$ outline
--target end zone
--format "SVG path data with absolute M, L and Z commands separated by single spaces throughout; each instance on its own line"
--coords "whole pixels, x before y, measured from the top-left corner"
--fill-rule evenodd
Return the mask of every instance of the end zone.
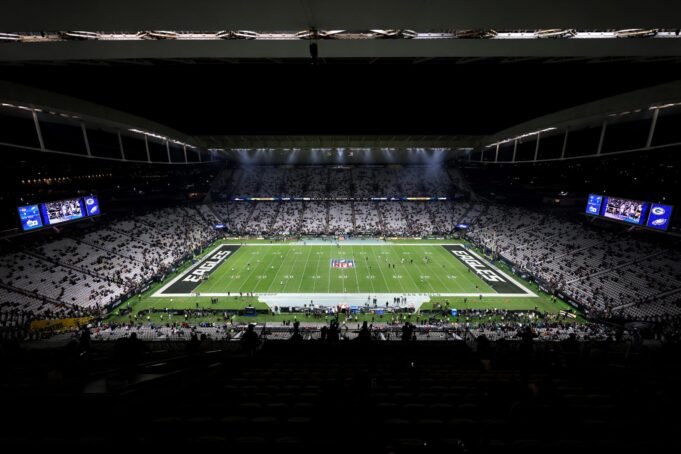
M 442 246 L 486 283 L 500 294 L 513 294 L 532 297 L 537 297 L 536 294 L 487 261 L 477 254 L 460 244 L 448 244 Z
M 216 269 L 235 252 L 241 247 L 238 245 L 220 245 L 195 264 L 174 278 L 167 284 L 152 295 L 152 297 L 185 296 L 191 296 L 193 290 L 197 288 L 205 277 L 209 275 Z

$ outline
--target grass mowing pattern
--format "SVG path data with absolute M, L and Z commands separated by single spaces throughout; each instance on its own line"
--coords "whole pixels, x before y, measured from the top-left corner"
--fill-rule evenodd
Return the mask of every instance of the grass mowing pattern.
M 139 297 L 135 296 L 129 300 L 133 314 L 151 308 L 162 310 L 167 306 L 177 310 L 182 309 L 195 309 L 198 304 L 198 308 L 220 310 L 242 308 L 248 305 L 252 305 L 260 309 L 268 307 L 263 303 L 257 301 L 257 297 L 237 297 L 233 293 L 231 297 L 220 297 L 217 305 L 211 304 L 209 297 L 173 297 L 171 303 L 169 298 L 156 298 L 151 296 L 176 275 L 184 272 L 190 265 L 189 261 L 178 268 L 176 272 L 166 278 L 164 282 L 154 284 Z M 554 312 L 563 309 L 570 309 L 569 305 L 561 301 L 552 302 L 549 296 L 539 290 L 537 285 L 526 281 L 514 275 L 514 279 L 537 294 L 538 298 L 511 298 L 486 296 L 481 300 L 474 298 L 468 298 L 465 304 L 463 297 L 444 297 L 433 296 L 430 303 L 426 303 L 422 306 L 423 310 L 431 309 L 436 304 L 448 301 L 451 308 L 466 309 L 480 309 L 493 308 L 513 310 L 530 310 L 536 307 L 541 311 Z M 226 261 L 211 279 L 203 283 L 203 285 L 219 285 L 219 273 L 226 273 L 229 277 L 233 266 L 231 260 L 238 257 L 240 251 L 246 251 L 253 246 L 244 246 L 235 256 Z M 291 315 L 260 315 L 256 317 L 237 317 L 237 321 L 246 322 L 252 321 L 263 322 L 271 322 L 291 319 Z M 322 268 L 322 260 L 319 256 L 319 269 L 326 273 L 327 285 L 330 280 L 331 273 L 350 272 L 346 269 L 330 269 L 330 257 L 333 251 L 329 250 Z M 376 253 L 369 254 L 368 248 L 378 251 L 384 249 L 395 252 L 400 249 L 391 249 L 397 246 L 341 246 L 355 248 L 355 253 L 365 250 L 370 258 L 374 257 Z M 468 272 L 464 265 L 446 253 L 448 269 L 451 263 L 452 270 L 457 266 L 460 273 L 478 279 L 473 274 Z M 130 316 L 118 315 L 115 310 L 107 317 L 107 321 L 124 322 L 130 321 Z M 285 245 L 279 242 L 277 246 L 265 246 L 260 249 L 281 247 L 279 255 L 288 247 L 292 247 L 298 250 L 305 248 L 315 248 L 316 246 L 307 246 Z M 207 316 L 193 319 L 192 324 L 204 321 L 212 322 L 221 320 L 220 316 Z M 475 284 L 468 284 L 468 289 L 465 284 L 457 290 L 448 290 L 447 293 L 463 293 L 475 288 Z M 402 288 L 399 283 L 395 282 L 387 286 L 387 292 L 400 293 Z M 314 265 L 315 274 L 317 270 L 317 259 L 314 263 L 308 262 L 306 266 L 304 262 L 301 269 L 310 271 Z M 298 254 L 288 255 L 294 261 L 289 264 L 294 266 L 296 262 L 302 262 L 304 258 Z M 376 278 L 372 279 L 364 279 L 369 282 L 370 289 L 372 284 L 378 293 Z M 237 240 L 233 241 L 227 240 L 215 244 L 227 244 L 242 243 Z M 488 292 L 493 291 L 481 281 L 481 290 Z M 504 265 L 496 264 L 508 274 L 512 271 Z M 330 248 L 337 251 L 337 246 L 317 246 L 321 249 Z M 318 288 L 319 282 L 312 284 L 314 291 L 323 292 Z M 427 250 L 422 246 L 417 246 L 406 250 Z M 397 259 L 395 274 L 400 270 L 401 265 Z M 360 320 L 371 320 L 371 316 L 361 316 Z M 362 271 L 361 264 L 357 264 L 355 271 Z M 386 268 L 385 266 L 384 274 L 373 273 L 384 278 Z M 444 251 L 441 246 L 432 245 L 433 247 Z M 126 308 L 128 303 L 123 303 L 119 308 Z M 270 241 L 261 241 L 257 243 L 266 244 Z M 287 269 L 283 269 L 281 275 L 286 274 Z M 401 242 L 397 242 L 398 247 L 402 247 Z M 457 278 L 457 283 L 465 283 Z M 259 292 L 258 290 L 252 289 L 248 291 Z M 272 251 L 271 254 L 277 255 L 276 251 Z M 332 258 L 343 258 L 338 255 Z M 209 252 L 213 247 L 205 249 Z M 421 262 L 418 262 L 420 266 L 424 267 Z M 427 254 L 421 253 L 421 257 Z M 435 264 L 435 258 L 431 263 Z M 287 286 L 293 286 L 290 282 Z M 252 263 L 254 269 L 256 264 Z M 282 281 L 271 281 L 278 283 Z M 160 321 L 154 319 L 155 323 Z M 387 254 L 377 254 L 382 256 Z
M 325 245 L 318 246 L 282 245 L 261 246 L 253 245 L 243 246 L 210 275 L 196 290 L 201 293 L 229 293 L 233 295 L 241 292 L 268 293 L 381 293 L 427 294 L 448 293 L 496 293 L 493 289 L 442 247 L 438 245 L 419 246 L 394 244 L 385 246 Z M 354 260 L 354 268 L 333 268 L 330 263 L 334 259 Z

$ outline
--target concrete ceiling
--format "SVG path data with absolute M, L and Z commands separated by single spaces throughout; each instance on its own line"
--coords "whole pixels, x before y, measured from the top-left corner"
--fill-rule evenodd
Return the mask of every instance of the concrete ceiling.
M 621 39 L 617 40 L 538 40 L 516 41 L 459 40 L 421 41 L 398 40 L 346 41 L 323 41 L 318 44 L 319 58 L 328 59 L 437 59 L 493 58 L 502 57 L 514 59 L 529 58 L 571 59 L 576 57 L 596 59 L 601 58 L 623 57 L 627 58 L 642 57 L 652 58 L 681 56 L 681 39 Z M 77 41 L 67 42 L 31 44 L 21 43 L 0 43 L 0 62 L 51 62 L 88 60 L 104 61 L 148 59 L 175 60 L 217 59 L 223 62 L 230 61 L 281 59 L 310 60 L 309 42 L 303 41 L 160 41 L 112 42 Z

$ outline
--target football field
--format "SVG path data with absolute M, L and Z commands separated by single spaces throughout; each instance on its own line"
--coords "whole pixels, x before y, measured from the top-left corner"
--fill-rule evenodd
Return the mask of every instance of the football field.
M 140 315 L 149 321 L 147 311 L 152 310 L 151 321 L 164 324 L 163 314 L 172 311 L 192 311 L 192 321 L 224 323 L 228 315 L 237 313 L 237 322 L 278 322 L 291 317 L 290 313 L 267 313 L 276 308 L 301 308 L 312 301 L 318 306 L 335 306 L 339 304 L 385 306 L 395 300 L 417 310 L 430 310 L 441 304 L 460 309 L 481 309 L 536 310 L 556 313 L 561 310 L 571 310 L 567 303 L 553 299 L 535 284 L 514 276 L 509 267 L 503 264 L 493 265 L 477 252 L 466 247 L 461 242 L 400 240 L 391 242 L 335 243 L 317 241 L 299 242 L 285 242 L 222 240 L 207 248 L 195 259 L 183 264 L 166 278 L 126 301 L 108 316 L 109 321 L 128 323 Z M 254 307 L 259 313 L 255 317 L 242 314 L 245 307 Z M 371 321 L 372 314 L 360 316 Z
M 535 296 L 532 292 L 512 278 L 460 244 L 406 244 L 390 243 L 370 245 L 349 245 L 329 243 L 324 245 L 290 244 L 267 244 L 219 245 L 199 261 L 158 290 L 153 297 L 219 296 L 288 294 L 297 295 L 322 294 L 386 294 L 464 296 L 476 297 L 480 295 L 518 297 Z

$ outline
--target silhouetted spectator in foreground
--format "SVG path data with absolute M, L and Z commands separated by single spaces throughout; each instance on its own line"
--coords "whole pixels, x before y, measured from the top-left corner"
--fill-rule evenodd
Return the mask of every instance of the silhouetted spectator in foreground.
M 299 342 L 303 340 L 303 338 L 299 331 L 299 324 L 301 324 L 297 321 L 295 321 L 293 325 L 293 333 L 289 340 L 296 342 Z
M 563 348 L 566 353 L 576 354 L 578 352 L 579 344 L 575 333 L 570 333 L 569 338 L 564 341 L 563 342 Z
M 368 322 L 364 321 L 357 338 L 360 342 L 367 342 L 371 341 L 371 333 L 368 327 Z
M 402 334 L 401 339 L 402 341 L 406 341 L 415 340 L 415 335 L 414 326 L 409 322 L 407 322 L 403 325 L 402 330 Z
M 115 351 L 121 362 L 124 370 L 124 373 L 128 379 L 132 378 L 135 372 L 137 364 L 140 360 L 145 348 L 144 344 L 137 337 L 137 333 L 133 333 L 127 338 L 122 338 L 117 341 L 115 347 Z
M 81 353 L 84 353 L 89 351 L 91 343 L 90 333 L 89 328 L 85 327 L 81 330 L 81 334 L 79 340 L 79 348 Z
M 521 367 L 528 367 L 531 363 L 533 352 L 533 341 L 538 335 L 533 331 L 531 326 L 528 325 L 523 329 L 518 332 L 517 336 L 521 339 L 519 352 L 521 361 Z
M 488 371 L 491 369 L 491 349 L 490 344 L 488 339 L 485 335 L 481 335 L 476 338 L 477 346 L 477 350 L 478 356 L 485 370 Z
M 255 352 L 260 343 L 259 335 L 255 332 L 255 324 L 249 324 L 247 330 L 243 335 L 241 339 L 242 345 L 245 350 L 251 357 Z
M 337 320 L 333 320 L 330 322 L 330 326 L 328 330 L 328 341 L 331 342 L 335 342 L 339 341 L 340 332 L 339 327 L 338 321 Z
M 189 354 L 194 355 L 198 353 L 199 351 L 201 342 L 198 337 L 196 333 L 192 333 L 189 341 L 187 345 L 187 350 Z

